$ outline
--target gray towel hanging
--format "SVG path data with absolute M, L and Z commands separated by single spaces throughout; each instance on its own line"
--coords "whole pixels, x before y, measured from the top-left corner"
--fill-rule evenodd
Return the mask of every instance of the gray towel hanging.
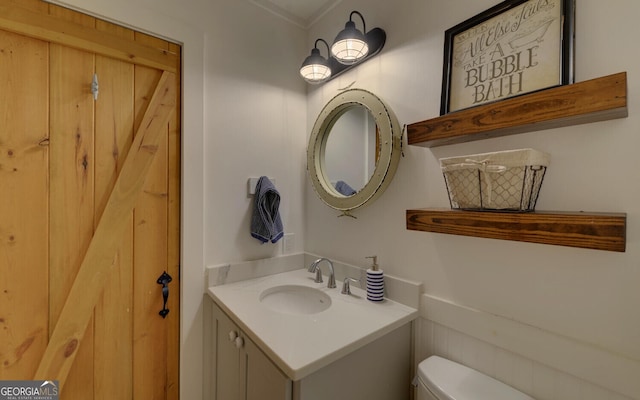
M 263 243 L 270 241 L 275 244 L 279 239 L 283 237 L 283 226 L 279 212 L 280 195 L 271 181 L 266 176 L 262 176 L 258 181 L 254 198 L 254 207 L 251 222 L 251 236 L 259 240 Z

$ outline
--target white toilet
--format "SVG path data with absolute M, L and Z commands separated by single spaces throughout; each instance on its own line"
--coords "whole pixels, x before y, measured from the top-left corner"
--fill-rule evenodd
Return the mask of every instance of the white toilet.
M 534 400 L 531 397 L 484 374 L 457 363 L 437 356 L 431 356 L 420 363 L 418 367 L 418 400 Z

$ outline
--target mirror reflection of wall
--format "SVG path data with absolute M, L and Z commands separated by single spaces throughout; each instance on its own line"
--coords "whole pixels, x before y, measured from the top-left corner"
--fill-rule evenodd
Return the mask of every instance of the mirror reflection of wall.
M 376 127 L 374 119 L 367 109 L 361 106 L 353 106 L 341 115 L 334 124 L 327 140 L 325 152 L 325 166 L 327 176 L 334 187 L 341 181 L 347 185 L 340 184 L 336 189 L 344 195 L 350 195 L 348 188 L 352 188 L 356 192 L 364 187 L 369 181 L 375 169 L 377 148 L 376 143 Z

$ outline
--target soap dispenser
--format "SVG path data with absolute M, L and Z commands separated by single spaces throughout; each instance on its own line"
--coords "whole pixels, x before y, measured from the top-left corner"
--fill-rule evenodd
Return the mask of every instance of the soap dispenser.
M 370 268 L 366 272 L 366 287 L 367 299 L 371 301 L 379 302 L 384 300 L 384 278 L 383 271 L 379 267 L 377 263 L 377 256 L 369 256 L 368 258 L 372 259 L 372 264 Z

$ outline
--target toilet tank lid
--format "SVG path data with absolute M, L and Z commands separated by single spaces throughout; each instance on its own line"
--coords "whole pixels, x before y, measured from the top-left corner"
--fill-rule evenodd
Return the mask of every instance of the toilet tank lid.
M 419 364 L 418 373 L 420 381 L 441 400 L 535 400 L 529 396 L 486 375 L 465 366 L 437 356 L 431 356 Z

